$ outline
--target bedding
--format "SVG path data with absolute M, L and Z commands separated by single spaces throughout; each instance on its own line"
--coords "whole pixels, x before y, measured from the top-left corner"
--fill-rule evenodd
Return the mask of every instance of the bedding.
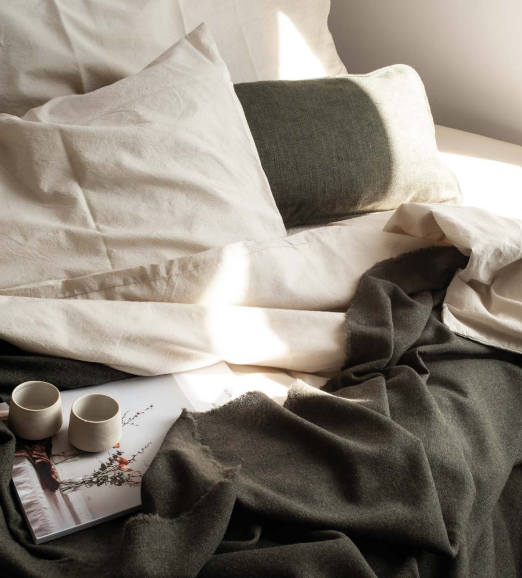
M 287 78 L 308 78 L 346 73 L 345 68 L 338 56 L 327 26 L 327 19 L 330 8 L 330 0 L 240 0 L 197 0 L 57 0 L 18 0 L 0 3 L 0 69 L 2 73 L 2 86 L 0 92 L 0 112 L 20 116 L 58 96 L 87 93 L 137 73 L 202 22 L 207 24 L 229 69 L 234 82 Z
M 261 393 L 249 393 L 213 412 L 196 414 L 184 413 L 171 429 L 144 478 L 142 496 L 144 512 L 35 547 L 8 487 L 14 446 L 13 434 L 0 422 L 0 496 L 5 521 L 0 526 L 0 555 L 6 576 L 73 577 L 96 574 L 107 576 L 333 576 L 348 574 L 367 577 L 390 576 L 514 577 L 518 575 L 522 476 L 522 437 L 520 384 L 522 377 L 522 357 L 456 336 L 440 321 L 440 305 L 453 274 L 467 266 L 467 257 L 448 245 L 428 248 L 379 264 L 363 275 L 347 314 L 347 356 L 341 373 L 320 390 L 301 384 L 291 388 L 283 408 Z
M 445 163 L 439 158 L 433 121 L 422 81 L 412 68 L 404 65 L 395 65 L 364 75 L 349 75 L 332 78 L 297 81 L 272 81 L 237 84 L 235 89 L 243 108 L 276 202 L 287 227 L 335 221 L 357 214 L 390 210 L 407 201 L 459 203 L 461 199 L 458 181 Z
M 204 24 L 165 52 L 141 72 L 88 94 L 58 97 L 20 117 L 0 114 L 0 167 L 2 251 L 0 255 L 0 284 L 20 285 L 43 279 L 75 277 L 90 273 L 162 261 L 246 239 L 265 241 L 286 235 L 230 77 Z
M 144 479 L 142 512 L 35 547 L 10 485 L 15 438 L 0 420 L 0 573 L 7 578 L 78 578 L 85 576 L 335 576 L 520 577 L 520 541 L 522 537 L 522 222 L 464 205 L 405 203 L 396 209 L 328 223 L 287 237 L 228 72 L 204 25 L 164 53 L 171 22 L 181 14 L 197 23 L 200 8 L 227 60 L 243 82 L 267 78 L 299 78 L 336 62 L 325 24 L 329 3 L 279 2 L 166 3 L 143 70 L 140 20 L 159 18 L 158 3 L 30 2 L 34 11 L 22 18 L 17 7 L 0 5 L 0 64 L 5 62 L 5 46 L 26 42 L 27 52 L 7 51 L 27 73 L 10 76 L 0 96 L 22 106 L 25 98 L 43 98 L 46 88 L 58 91 L 24 118 L 0 115 L 0 401 L 21 381 L 46 378 L 63 389 L 227 363 L 241 382 L 241 396 L 219 409 L 200 414 L 185 413 L 172 427 Z M 107 14 L 119 12 L 121 28 L 98 45 L 93 30 L 107 22 Z M 54 84 L 47 31 L 57 30 L 56 59 L 64 84 Z M 33 14 L 42 24 L 30 41 L 11 32 L 34 29 Z M 306 59 L 303 73 L 284 52 Z M 516 149 L 510 149 L 504 175 L 515 165 Z M 465 204 L 473 195 L 472 180 L 465 181 Z M 285 32 L 275 52 L 272 31 Z M 488 180 L 495 195 L 504 184 Z
M 61 388 L 79 387 L 88 379 L 104 381 L 104 370 L 90 361 L 133 374 L 152 374 L 198 367 L 223 359 L 230 363 L 265 365 L 263 386 L 247 384 L 246 389 L 266 389 L 270 374 L 287 374 L 288 393 L 275 401 L 256 391 L 208 414 L 186 414 L 173 426 L 143 481 L 143 512 L 35 547 L 9 485 L 15 441 L 3 422 L 0 426 L 0 499 L 2 507 L 0 558 L 5 576 L 69 578 L 92 574 L 141 576 L 290 575 L 336 576 L 350 571 L 368 577 L 404 575 L 469 577 L 518 576 L 522 478 L 520 471 L 520 426 L 521 332 L 510 335 L 513 310 L 495 285 L 497 277 L 520 288 L 520 223 L 468 207 L 414 204 L 400 206 L 382 231 L 383 214 L 354 219 L 266 243 L 243 242 L 165 263 L 3 290 L 0 299 L 0 336 L 30 359 L 29 351 L 63 357 L 52 362 L 55 367 L 79 360 L 56 377 Z M 445 291 L 460 275 L 482 299 L 499 328 L 479 336 L 486 344 L 460 337 L 441 321 Z M 9 379 L 33 376 L 32 367 L 12 367 L 7 355 L 0 367 L 2 399 L 12 388 Z M 333 371 L 335 376 L 321 390 L 301 384 L 301 372 Z M 500 335 L 518 338 L 517 354 L 487 344 Z M 478 268 L 490 284 L 472 282 Z M 406 254 L 392 262 L 387 261 L 362 274 L 376 262 Z M 460 312 L 465 323 L 470 309 Z
M 319 228 L 269 242 L 241 242 L 163 263 L 57 281 L 47 281 L 0 291 L 0 338 L 25 350 L 111 365 L 119 370 L 141 375 L 153 375 L 193 369 L 219 362 L 272 367 L 313 373 L 338 369 L 343 362 L 344 312 L 354 294 L 362 273 L 379 261 L 428 246 L 453 244 L 471 258 L 467 268 L 457 275 L 446 300 L 447 321 L 457 333 L 471 334 L 478 340 L 522 353 L 521 318 L 519 314 L 521 263 L 521 222 L 497 217 L 479 209 L 447 205 L 411 203 L 398 208 L 383 231 L 376 221 L 347 220 L 346 224 Z
M 129 378 L 133 375 L 100 364 L 83 362 L 78 360 L 28 353 L 5 341 L 0 340 L 0 365 L 1 369 L 0 392 L 0 401 L 4 402 L 8 401 L 13 388 L 26 381 L 46 381 L 67 388 L 95 385 Z

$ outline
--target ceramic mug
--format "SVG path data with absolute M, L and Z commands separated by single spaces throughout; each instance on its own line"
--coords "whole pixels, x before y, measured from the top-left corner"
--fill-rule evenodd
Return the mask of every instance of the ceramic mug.
M 62 425 L 62 412 L 60 392 L 54 385 L 41 381 L 28 381 L 17 386 L 12 392 L 9 411 L 8 426 L 17 436 L 28 440 L 41 440 L 52 436 L 58 432 Z
M 68 434 L 69 442 L 78 449 L 89 452 L 99 452 L 114 446 L 121 440 L 122 432 L 121 412 L 118 402 L 110 396 L 102 394 L 88 394 L 76 399 L 71 408 Z

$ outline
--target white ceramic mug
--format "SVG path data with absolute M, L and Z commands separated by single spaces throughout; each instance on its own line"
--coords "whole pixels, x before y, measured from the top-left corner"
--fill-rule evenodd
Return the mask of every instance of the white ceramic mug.
M 28 381 L 17 386 L 12 392 L 9 411 L 8 426 L 17 436 L 29 440 L 41 440 L 52 436 L 58 432 L 62 425 L 62 412 L 60 392 L 54 385 L 41 381 Z
M 122 432 L 121 412 L 118 402 L 110 396 L 102 394 L 88 394 L 76 399 L 71 408 L 68 434 L 69 442 L 78 449 L 89 452 L 99 452 L 114 446 L 121 440 Z

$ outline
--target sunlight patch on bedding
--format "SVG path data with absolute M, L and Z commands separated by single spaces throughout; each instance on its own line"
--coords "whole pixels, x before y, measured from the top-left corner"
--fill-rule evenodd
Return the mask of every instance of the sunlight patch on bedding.
M 279 58 L 279 72 L 280 78 L 291 80 L 295 80 L 318 77 L 323 77 L 327 74 L 325 68 L 309 47 L 306 41 L 300 33 L 287 15 L 282 12 L 278 11 L 277 16 L 278 22 Z
M 258 359 L 279 359 L 287 354 L 288 347 L 278 336 L 270 324 L 267 314 L 260 308 L 244 306 L 250 282 L 249 255 L 239 255 L 233 245 L 223 252 L 223 257 L 212 279 L 208 281 L 207 289 L 202 296 L 202 301 L 209 304 L 205 327 L 212 349 L 224 361 L 240 364 L 255 364 Z
M 207 286 L 201 296 L 201 302 L 227 304 L 243 304 L 245 298 L 248 290 L 249 266 L 248 255 L 238 255 L 236 251 L 237 245 L 235 244 L 222 248 L 222 256 L 221 261 L 213 275 L 212 279 L 208 281 Z
M 257 360 L 278 359 L 286 356 L 288 348 L 286 344 L 278 338 L 277 334 L 271 326 L 267 316 L 260 308 L 217 306 L 209 307 L 206 323 L 206 328 L 214 351 L 225 361 L 238 364 L 256 364 Z

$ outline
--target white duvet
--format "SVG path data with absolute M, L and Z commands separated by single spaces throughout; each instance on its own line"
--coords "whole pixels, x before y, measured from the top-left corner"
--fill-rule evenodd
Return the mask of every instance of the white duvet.
M 345 311 L 363 273 L 376 262 L 410 251 L 435 244 L 452 244 L 471 258 L 466 269 L 457 273 L 448 291 L 444 307 L 444 322 L 457 333 L 497 347 L 522 353 L 522 222 L 503 218 L 476 208 L 411 203 L 403 205 L 394 213 L 356 219 L 267 242 L 240 242 L 179 259 L 122 270 L 96 273 L 74 279 L 46 281 L 0 291 L 0 337 L 30 351 L 102 363 L 139 375 L 157 375 L 208 366 L 218 361 L 311 373 L 330 371 L 340 367 L 344 358 Z

